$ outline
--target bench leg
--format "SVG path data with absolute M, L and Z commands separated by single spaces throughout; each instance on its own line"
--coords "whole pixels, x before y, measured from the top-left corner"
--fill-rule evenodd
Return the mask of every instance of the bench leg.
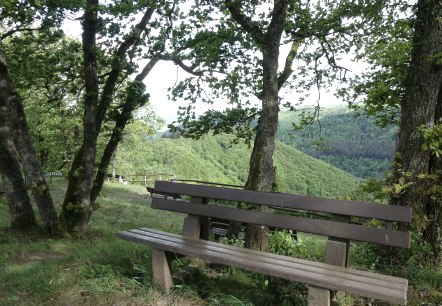
M 173 285 L 171 274 L 170 267 L 168 260 L 167 260 L 165 251 L 158 249 L 152 248 L 152 267 L 154 284 L 156 288 L 166 293 L 168 292 Z
M 349 241 L 344 241 L 328 239 L 326 247 L 325 263 L 339 266 L 343 267 L 347 266 L 348 257 Z M 331 299 L 342 299 L 346 294 L 343 292 L 332 291 Z
M 197 216 L 188 215 L 184 220 L 183 228 L 182 231 L 182 235 L 188 237 L 196 239 L 200 239 L 200 233 L 201 229 L 200 224 L 200 218 Z
M 318 287 L 313 286 L 309 286 L 308 289 L 308 306 L 330 306 L 330 290 Z

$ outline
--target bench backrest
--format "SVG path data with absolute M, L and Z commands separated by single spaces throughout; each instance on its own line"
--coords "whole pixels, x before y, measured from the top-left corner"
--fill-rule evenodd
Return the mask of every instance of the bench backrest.
M 268 226 L 322 235 L 340 239 L 369 242 L 398 247 L 409 248 L 410 244 L 410 232 L 398 230 L 394 225 L 398 223 L 411 223 L 411 208 L 387 205 L 302 196 L 293 194 L 262 192 L 211 186 L 187 184 L 164 181 L 156 181 L 154 190 L 159 193 L 186 195 L 191 197 L 191 201 L 185 201 L 168 197 L 154 197 L 151 204 L 154 208 L 200 216 L 208 217 Z M 285 209 L 320 214 L 321 219 L 314 219 L 312 214 L 305 214 L 305 216 L 293 216 L 286 214 L 278 214 L 253 210 L 240 209 L 217 205 L 208 205 L 209 199 L 231 201 L 260 205 L 264 205 L 277 209 Z M 370 219 L 379 220 L 383 227 L 376 227 L 368 226 L 364 223 L 351 223 L 354 218 L 365 220 Z M 323 219 L 328 216 L 328 220 Z

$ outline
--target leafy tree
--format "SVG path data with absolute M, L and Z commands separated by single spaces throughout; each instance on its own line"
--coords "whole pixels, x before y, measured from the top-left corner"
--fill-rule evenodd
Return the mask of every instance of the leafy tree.
M 88 2 L 83 20 L 83 41 L 85 89 L 85 104 L 83 122 L 83 143 L 74 158 L 69 173 L 69 182 L 63 205 L 61 217 L 68 230 L 82 232 L 87 228 L 87 224 L 92 212 L 92 206 L 102 186 L 113 153 L 122 137 L 122 133 L 134 110 L 147 103 L 148 97 L 144 92 L 145 88 L 142 82 L 151 69 L 161 58 L 161 54 L 164 49 L 164 41 L 167 36 L 174 18 L 178 18 L 174 14 L 176 6 L 174 2 L 139 1 L 133 4 L 129 4 L 125 2 L 97 6 L 97 2 Z M 97 176 L 92 186 L 93 170 L 97 148 L 97 139 L 102 131 L 104 124 L 108 119 L 115 122 L 110 140 L 104 149 Z M 126 78 L 135 72 L 137 67 L 136 59 L 146 58 L 150 60 L 137 76 L 133 82 L 126 82 Z M 117 92 L 126 83 L 124 103 L 115 108 L 111 106 Z M 120 19 L 134 20 L 140 11 L 145 11 L 137 24 L 133 26 L 129 21 L 124 28 Z M 104 54 L 104 61 L 98 61 L 97 54 Z M 101 69 L 106 73 L 102 76 L 97 74 L 97 69 Z M 98 35 L 105 37 L 98 42 L 94 39 Z M 152 32 L 147 26 L 152 26 Z M 141 48 L 143 42 L 145 46 Z
M 81 42 L 65 37 L 61 31 L 51 30 L 38 33 L 25 33 L 10 39 L 5 43 L 5 50 L 7 54 L 11 73 L 14 77 L 17 89 L 24 102 L 28 125 L 32 127 L 29 132 L 42 168 L 46 171 L 60 170 L 66 172 L 72 161 L 73 155 L 79 147 L 81 132 L 81 117 L 82 107 L 79 100 L 82 87 L 81 77 L 82 73 L 81 64 Z M 32 69 L 22 64 L 25 58 L 32 63 Z
M 179 122 L 183 124 L 183 131 L 186 136 L 198 138 L 210 131 L 217 133 L 235 133 L 240 137 L 250 141 L 254 136 L 254 144 L 249 165 L 249 172 L 246 188 L 256 190 L 271 191 L 276 178 L 276 172 L 273 162 L 274 145 L 278 122 L 278 113 L 281 105 L 293 107 L 295 103 L 280 100 L 280 92 L 283 87 L 287 89 L 321 87 L 345 74 L 346 69 L 339 65 L 339 55 L 348 52 L 361 42 L 361 37 L 368 34 L 377 22 L 376 15 L 382 7 L 381 3 L 345 1 L 332 2 L 320 1 L 313 4 L 309 2 L 276 0 L 271 3 L 264 1 L 247 2 L 235 0 L 223 1 L 196 1 L 191 14 L 183 23 L 175 43 L 180 43 L 179 54 L 185 61 L 174 61 L 196 76 L 181 82 L 171 93 L 176 97 L 184 97 L 193 103 L 200 100 L 212 103 L 220 98 L 226 99 L 232 106 L 223 112 L 210 110 L 197 119 L 191 104 L 181 112 Z M 246 244 L 250 247 L 258 249 L 266 249 L 266 234 L 257 228 L 249 228 Z M 278 63 L 281 51 L 285 45 L 289 46 L 284 66 L 280 67 Z M 295 73 L 292 67 L 295 60 L 303 60 L 304 64 Z M 213 94 L 209 96 L 204 87 L 203 82 L 211 89 Z M 198 33 L 192 30 L 196 26 Z M 305 78 L 310 73 L 311 78 Z M 211 25 L 209 29 L 204 25 Z
M 414 22 L 415 8 L 412 3 L 396 1 L 385 6 L 382 12 L 378 26 L 372 34 L 363 38 L 365 47 L 356 51 L 356 58 L 364 61 L 364 64 L 369 66 L 360 74 L 348 79 L 350 86 L 343 86 L 338 94 L 349 103 L 349 106 L 357 112 L 361 111 L 375 118 L 378 125 L 384 127 L 391 124 L 395 125 L 399 124 L 401 103 L 404 93 L 406 75 L 409 68 L 411 56 L 411 39 Z
M 26 204 L 29 200 L 19 164 L 13 160 L 8 160 L 8 155 L 15 150 L 20 156 L 24 171 L 30 183 L 32 191 L 41 215 L 45 230 L 53 235 L 59 232 L 57 219 L 53 202 L 41 168 L 36 157 L 35 150 L 30 139 L 28 128 L 21 97 L 17 92 L 8 71 L 7 61 L 2 49 L 2 80 L 4 88 L 3 115 L 9 117 L 9 129 L 13 128 L 16 134 L 2 133 L 2 142 L 9 145 L 9 153 L 2 156 L 4 158 L 2 162 L 3 176 L 10 187 L 8 193 L 14 192 L 18 194 L 8 195 L 8 203 L 10 208 L 13 226 L 15 223 L 16 213 L 22 211 L 27 217 L 28 223 L 22 223 L 23 227 L 35 222 L 31 216 L 32 206 Z M 59 23 L 63 15 L 52 3 L 19 1 L 10 0 L 3 2 L 0 17 L 2 26 L 0 35 L 2 41 L 17 33 L 38 30 L 43 31 Z
M 391 203 L 399 205 L 413 207 L 415 224 L 422 232 L 424 241 L 429 242 L 432 248 L 434 262 L 442 261 L 442 206 L 440 195 L 440 175 L 442 170 L 440 156 L 428 146 L 429 137 L 425 133 L 426 129 L 431 129 L 438 135 L 436 148 L 441 146 L 441 139 L 440 132 L 437 128 L 442 117 L 440 111 L 442 80 L 442 63 L 440 59 L 442 52 L 442 3 L 438 1 L 419 0 L 417 4 L 417 10 L 412 45 L 411 60 L 405 83 L 405 89 L 401 107 L 401 116 L 393 181 Z M 432 178 L 433 173 L 437 176 Z
M 134 110 L 147 102 L 147 97 L 144 93 L 144 87 L 141 82 L 158 60 L 158 54 L 142 71 L 135 82 L 129 83 L 125 80 L 136 70 L 135 58 L 140 58 L 142 51 L 140 44 L 147 41 L 147 28 L 159 4 L 167 14 L 175 4 L 157 3 L 153 1 L 138 1 L 132 4 L 119 2 L 102 5 L 95 1 L 78 2 L 36 3 L 30 4 L 17 1 L 7 1 L 1 16 L 4 24 L 13 30 L 5 31 L 4 38 L 9 37 L 19 31 L 27 33 L 12 38 L 8 42 L 13 66 L 19 85 L 20 92 L 38 99 L 27 105 L 30 110 L 40 110 L 43 102 L 56 112 L 60 122 L 55 124 L 61 127 L 61 143 L 69 144 L 68 148 L 54 164 L 62 169 L 72 159 L 68 188 L 60 217 L 68 230 L 77 230 L 81 232 L 86 229 L 92 208 L 90 198 L 97 148 L 97 140 L 106 122 L 117 122 L 114 131 L 121 132 Z M 38 35 L 33 35 L 34 27 L 41 20 L 57 17 L 59 22 L 66 13 L 81 9 L 83 13 L 83 35 L 81 43 L 67 39 L 57 29 L 60 23 L 50 22 L 44 25 Z M 38 144 L 47 144 L 51 134 L 48 130 L 48 122 L 43 117 L 32 116 L 42 128 L 34 130 Z M 115 94 L 124 84 L 128 84 L 126 103 L 108 113 Z M 17 149 L 23 156 L 24 170 L 29 169 L 25 164 L 31 161 L 34 166 L 37 160 L 35 152 L 23 146 Z M 22 61 L 25 56 L 37 62 L 35 69 L 23 69 Z M 40 161 L 48 162 L 46 148 L 39 147 Z M 16 118 L 25 118 L 23 107 L 10 109 L 16 111 Z M 78 142 L 68 143 L 69 135 L 73 130 L 75 135 L 74 139 L 83 140 L 79 147 Z M 134 18 L 141 10 L 145 11 L 138 24 L 134 25 Z M 21 120 L 14 123 L 15 127 L 26 128 L 26 121 Z M 16 144 L 31 145 L 29 137 L 23 142 L 19 136 Z M 151 48 L 149 56 L 158 53 L 160 49 Z M 78 110 L 83 111 L 83 118 L 78 121 Z M 82 123 L 82 127 L 72 129 L 78 122 Z M 95 188 L 99 191 L 101 184 L 94 184 Z M 116 146 L 115 136 L 110 143 Z M 78 97 L 82 97 L 84 103 L 79 103 Z M 67 114 L 73 107 L 77 111 Z M 151 24 L 160 27 L 156 20 Z M 48 191 L 48 188 L 39 188 L 40 191 Z M 73 120 L 66 124 L 66 117 Z M 27 9 L 22 12 L 16 11 L 20 8 Z M 78 150 L 77 154 L 72 156 L 73 151 Z M 48 3 L 53 6 L 48 10 Z M 22 132 L 17 135 L 28 135 Z M 45 180 L 40 168 L 41 177 Z M 159 32 L 158 37 L 165 33 Z M 102 161 L 107 158 L 105 153 Z
M 355 106 L 377 117 L 381 125 L 392 123 L 399 124 L 396 157 L 393 163 L 393 170 L 387 181 L 387 187 L 383 190 L 389 195 L 391 204 L 413 207 L 413 222 L 424 243 L 431 245 L 431 253 L 427 257 L 435 262 L 440 262 L 442 257 L 441 228 L 442 223 L 440 186 L 441 164 L 439 151 L 440 143 L 441 97 L 442 75 L 440 56 L 442 49 L 442 34 L 441 29 L 442 7 L 440 1 L 420 1 L 413 7 L 406 3 L 392 9 L 386 16 L 383 25 L 379 27 L 379 31 L 368 39 L 373 43 L 360 55 L 368 56 L 369 62 L 375 68 L 353 83 L 355 89 L 353 99 L 358 95 L 364 99 L 364 104 Z

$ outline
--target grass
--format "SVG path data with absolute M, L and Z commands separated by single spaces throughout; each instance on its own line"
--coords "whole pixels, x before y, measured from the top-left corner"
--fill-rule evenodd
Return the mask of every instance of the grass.
M 13 305 L 306 305 L 307 289 L 305 285 L 291 282 L 241 270 L 214 265 L 201 269 L 190 266 L 188 259 L 184 258 L 174 262 L 175 288 L 168 294 L 162 294 L 153 288 L 150 264 L 151 260 L 150 248 L 117 239 L 115 233 L 122 230 L 143 226 L 179 233 L 184 216 L 178 214 L 150 209 L 150 199 L 142 186 L 127 186 L 116 183 L 106 183 L 98 203 L 98 209 L 94 212 L 91 220 L 89 233 L 81 239 L 72 237 L 52 239 L 42 236 L 38 233 L 19 234 L 8 231 L 9 217 L 4 197 L 0 199 L 0 306 Z M 442 272 L 421 269 L 415 273 L 409 273 L 410 285 L 410 305 L 420 305 L 427 300 L 429 306 L 441 304 L 440 289 L 442 282 Z M 318 260 L 322 259 L 325 240 L 312 235 L 302 235 L 303 244 L 295 249 L 296 256 L 311 258 Z M 53 184 L 54 197 L 57 203 L 61 203 L 65 182 L 61 179 L 54 179 Z M 341 305 L 351 305 L 365 302 L 351 296 L 347 296 L 341 301 Z

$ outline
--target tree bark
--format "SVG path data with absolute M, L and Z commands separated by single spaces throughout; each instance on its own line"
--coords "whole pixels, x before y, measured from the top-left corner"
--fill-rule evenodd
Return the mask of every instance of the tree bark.
M 426 197 L 425 215 L 428 217 L 428 223 L 423 233 L 424 241 L 428 241 L 431 246 L 431 251 L 430 258 L 434 259 L 435 264 L 440 264 L 442 261 L 442 198 L 440 193 L 435 193 L 436 198 Z M 431 154 L 429 162 L 429 173 L 437 175 L 437 180 L 431 183 L 440 188 L 442 185 L 442 157 Z M 435 113 L 435 123 L 440 125 L 442 122 L 442 84 L 441 82 Z
M 28 127 L 22 102 L 17 92 L 13 92 L 9 105 L 14 126 L 15 138 L 16 146 L 21 157 L 22 164 L 27 178 L 27 183 L 31 188 L 33 196 L 39 210 L 45 232 L 50 235 L 56 235 L 60 234 L 57 215 L 49 187 L 46 182 L 44 174 L 38 160 L 36 152 L 30 139 Z
M 84 126 L 82 152 L 81 157 L 73 162 L 73 166 L 79 164 L 78 168 L 71 167 L 69 175 L 69 184 L 64 203 L 61 218 L 68 231 L 82 233 L 86 231 L 89 219 L 92 212 L 92 207 L 90 204 L 90 196 L 92 180 L 96 155 L 97 131 L 97 122 L 98 84 L 97 68 L 96 49 L 96 43 L 98 4 L 98 0 L 88 0 L 85 10 L 83 24 L 83 31 L 82 42 L 83 46 L 85 90 L 83 126 Z M 75 187 L 71 183 L 76 182 Z
M 413 207 L 413 223 L 418 227 L 420 231 L 425 232 L 427 227 L 431 224 L 432 217 L 428 215 L 437 204 L 426 196 L 429 187 L 428 181 L 419 179 L 417 175 L 429 173 L 430 165 L 430 155 L 428 151 L 422 150 L 423 136 L 419 129 L 421 127 L 433 127 L 435 123 L 436 107 L 442 80 L 442 67 L 435 57 L 438 53 L 442 52 L 442 2 L 438 0 L 419 0 L 417 6 L 417 15 L 413 40 L 412 58 L 406 83 L 406 88 L 402 105 L 401 119 L 398 138 L 394 183 L 400 182 L 411 183 L 403 192 L 391 198 L 391 204 Z M 426 241 L 432 244 L 436 241 Z
M 115 180 L 116 176 L 116 162 L 117 148 L 116 148 L 113 153 L 111 158 L 112 166 L 111 177 L 112 181 Z
M 258 121 L 257 131 L 250 160 L 248 177 L 245 188 L 250 190 L 267 191 L 272 191 L 276 178 L 276 172 L 273 162 L 273 157 L 275 146 L 275 141 L 278 124 L 279 103 L 278 94 L 280 87 L 278 83 L 278 67 L 279 49 L 286 18 L 287 2 L 283 0 L 274 2 L 271 21 L 266 32 L 261 32 L 260 28 L 250 19 L 241 13 L 239 5 L 226 0 L 227 6 L 232 16 L 253 38 L 256 44 L 260 46 L 263 57 L 263 91 L 260 96 L 262 103 L 261 115 Z M 253 225 L 248 225 L 246 231 L 245 244 L 248 248 L 265 251 L 268 250 L 268 227 Z M 268 208 L 261 206 L 257 209 L 262 211 Z M 292 72 L 287 71 L 288 75 Z
M 21 172 L 21 168 L 17 156 L 17 152 L 14 143 L 14 138 L 11 123 L 9 119 L 11 116 L 9 108 L 10 98 L 10 94 L 13 88 L 11 87 L 6 60 L 0 44 L 0 168 L 6 189 L 6 192 L 11 219 L 11 227 L 17 229 L 24 230 L 34 228 L 37 224 L 34 212 L 27 192 L 26 185 Z

